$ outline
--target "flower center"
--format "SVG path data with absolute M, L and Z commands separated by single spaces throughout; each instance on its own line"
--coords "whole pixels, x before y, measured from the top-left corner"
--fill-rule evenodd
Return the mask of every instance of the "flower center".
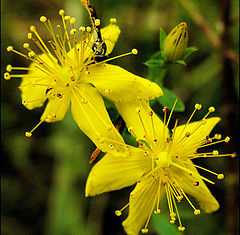
M 156 165 L 162 168 L 166 168 L 169 167 L 169 166 L 171 162 L 171 158 L 168 153 L 167 151 L 164 151 L 160 152 L 157 156 L 155 162 L 158 164 Z

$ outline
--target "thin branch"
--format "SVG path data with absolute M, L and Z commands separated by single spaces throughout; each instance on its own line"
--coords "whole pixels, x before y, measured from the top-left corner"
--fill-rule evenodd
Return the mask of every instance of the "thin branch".
M 209 27 L 207 22 L 203 16 L 193 3 L 188 0 L 179 0 L 179 1 L 195 22 L 200 28 L 204 33 L 210 42 L 213 46 L 215 48 L 220 51 L 228 58 L 234 62 L 238 64 L 239 62 L 239 57 L 233 50 L 229 49 L 223 49 L 224 47 L 223 43 L 213 30 Z

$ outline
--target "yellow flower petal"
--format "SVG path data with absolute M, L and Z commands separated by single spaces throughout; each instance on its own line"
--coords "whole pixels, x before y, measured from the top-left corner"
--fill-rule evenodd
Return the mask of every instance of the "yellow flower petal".
M 151 160 L 145 157 L 143 149 L 133 148 L 129 150 L 129 156 L 121 158 L 115 157 L 110 154 L 106 154 L 92 169 L 88 177 L 86 185 L 85 196 L 93 196 L 102 193 L 106 192 L 120 189 L 135 184 L 141 177 L 141 176 L 151 168 Z
M 219 209 L 219 204 L 215 198 L 213 196 L 201 178 L 197 170 L 193 165 L 193 164 L 189 159 L 188 161 L 185 165 L 194 175 L 194 177 L 189 175 L 189 173 L 175 167 L 171 166 L 171 170 L 178 176 L 174 178 L 178 181 L 178 183 L 182 188 L 184 192 L 194 197 L 200 206 L 202 210 L 203 210 L 207 213 L 211 213 Z M 198 186 L 194 186 L 191 182 L 193 182 L 198 180 L 199 184 Z M 182 178 L 182 181 L 177 179 Z
M 144 180 L 137 184 L 135 188 L 131 193 L 129 203 L 130 201 L 129 210 L 129 214 L 126 220 L 124 220 L 122 224 L 124 228 L 124 229 L 128 235 L 135 235 L 139 234 L 139 232 L 144 226 L 147 219 L 152 212 L 156 204 L 156 198 L 159 182 L 152 179 L 151 175 Z
M 94 142 L 96 146 L 104 152 L 111 152 L 122 155 L 127 150 L 124 142 L 121 136 L 112 123 L 107 112 L 104 104 L 103 99 L 96 89 L 90 85 L 82 83 L 78 88 L 73 88 L 72 91 L 71 102 L 71 106 L 72 114 L 76 122 L 81 130 Z M 109 144 L 109 140 L 111 140 L 113 144 Z
M 162 141 L 167 138 L 163 138 L 163 134 L 166 137 L 168 134 L 168 128 L 164 127 L 163 123 L 158 117 L 152 110 L 149 105 L 146 101 L 140 101 L 136 102 L 116 103 L 116 107 L 126 123 L 126 124 L 128 128 L 132 128 L 133 132 L 133 135 L 135 135 L 140 139 L 145 139 L 144 136 L 146 136 L 147 141 L 150 146 L 151 147 L 155 145 L 156 143 L 161 144 L 161 140 Z M 149 115 L 152 113 L 152 116 Z M 165 129 L 165 131 L 162 130 Z
M 103 95 L 117 102 L 126 102 L 138 100 L 146 100 L 153 99 L 162 95 L 162 90 L 157 84 L 152 82 L 148 80 L 135 75 L 122 68 L 118 66 L 106 64 L 102 64 L 100 65 L 94 65 L 89 67 L 90 76 L 88 76 L 86 81 L 93 84 L 99 91 Z
M 20 89 L 22 93 L 21 95 L 24 106 L 30 110 L 31 110 L 35 108 L 40 107 L 42 106 L 46 99 L 46 91 L 48 88 L 52 83 L 51 79 L 44 72 L 34 66 L 38 65 L 35 63 L 31 63 L 29 67 L 30 71 L 27 76 L 22 78 L 22 83 L 21 81 Z M 39 58 L 45 61 L 49 61 L 48 57 L 44 54 L 43 54 L 39 56 Z M 42 84 L 40 85 L 35 85 L 37 84 Z
M 111 24 L 101 29 L 101 33 L 103 41 L 106 43 L 107 50 L 106 55 L 109 55 L 112 51 L 117 41 L 121 31 L 120 32 L 120 28 L 117 25 L 113 24 Z
M 200 147 L 201 143 L 210 133 L 215 126 L 220 120 L 219 116 L 206 119 L 206 124 L 200 126 L 193 134 L 193 132 L 202 122 L 203 121 L 198 121 L 188 124 L 186 128 L 185 129 L 185 125 L 177 126 L 172 147 L 173 151 L 172 155 L 177 155 L 182 156 L 192 154 Z M 190 134 L 190 136 L 184 138 L 187 138 L 183 143 L 179 144 L 178 143 L 185 135 L 188 131 Z
M 49 97 L 49 101 L 45 109 L 43 115 L 42 113 L 41 119 L 42 121 L 51 122 L 60 121 L 64 118 L 66 114 L 69 109 L 70 103 L 70 98 L 69 94 L 65 94 L 67 95 L 62 95 L 61 98 L 56 95 L 55 96 L 51 96 Z

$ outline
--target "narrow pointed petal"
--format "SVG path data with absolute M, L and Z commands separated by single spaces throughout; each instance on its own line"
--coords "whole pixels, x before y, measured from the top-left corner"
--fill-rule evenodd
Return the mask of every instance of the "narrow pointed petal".
M 197 151 L 197 149 L 201 146 L 201 142 L 206 139 L 206 136 L 208 136 L 217 123 L 220 121 L 220 117 L 214 117 L 206 119 L 206 124 L 202 125 L 193 133 L 193 132 L 202 122 L 203 121 L 198 121 L 188 124 L 186 128 L 185 129 L 185 125 L 177 126 L 172 147 L 174 150 L 173 154 L 175 155 L 186 156 L 190 154 L 192 154 Z M 187 132 L 191 133 L 189 137 L 185 137 L 185 141 L 184 141 L 180 144 L 177 143 L 184 137 Z
M 107 51 L 106 50 L 106 55 L 109 55 L 112 51 L 119 37 L 120 33 L 121 32 L 119 27 L 118 26 L 114 24 L 111 24 L 101 29 L 101 33 L 103 41 L 106 43 Z
M 124 228 L 124 229 L 128 235 L 137 235 L 144 226 L 148 218 L 155 206 L 156 205 L 157 193 L 159 182 L 155 180 L 153 180 L 152 176 L 148 176 L 145 180 L 138 182 L 135 188 L 131 193 L 129 203 L 130 201 L 129 210 L 129 214 L 126 220 L 124 220 L 122 224 Z
M 60 121 L 64 118 L 69 109 L 70 103 L 70 98 L 69 94 L 65 94 L 60 98 L 56 96 L 53 96 L 53 95 L 49 97 L 49 101 L 45 109 L 43 115 L 42 113 L 41 120 L 44 121 L 51 122 Z
M 145 101 L 139 101 L 137 102 L 117 103 L 115 104 L 120 114 L 123 118 L 125 121 L 128 128 L 132 126 L 134 134 L 140 139 L 145 139 L 144 137 L 145 135 L 148 140 L 149 138 L 148 144 L 152 145 L 151 146 L 151 148 L 154 144 L 158 143 L 161 144 L 161 143 L 165 138 L 163 136 L 167 137 L 168 133 L 168 131 L 166 127 L 164 127 L 163 123 L 153 111 L 150 107 L 148 103 Z M 137 109 L 141 110 L 139 111 L 141 112 L 137 112 Z M 157 139 L 156 143 L 155 143 L 154 139 Z M 152 116 L 150 116 L 151 111 L 152 112 Z
M 104 104 L 103 99 L 96 89 L 89 84 L 82 83 L 78 88 L 73 88 L 72 91 L 71 102 L 71 106 L 72 114 L 76 122 L 81 130 L 94 142 L 96 146 L 104 152 L 113 152 L 117 154 L 123 155 L 126 151 L 126 147 L 124 142 L 121 136 L 112 123 L 106 109 Z M 108 141 L 111 140 L 112 144 Z
M 90 74 L 85 78 L 86 82 L 92 83 L 99 91 L 103 95 L 116 102 L 126 102 L 140 100 L 146 100 L 153 99 L 162 95 L 163 94 L 161 88 L 157 84 L 152 82 L 148 80 L 135 75 L 122 68 L 118 66 L 107 64 L 102 64 L 98 65 L 93 65 L 89 67 Z
M 176 179 L 182 178 L 182 180 L 178 180 L 177 179 L 178 183 L 185 193 L 190 195 L 195 198 L 198 203 L 199 204 L 201 209 L 205 211 L 207 213 L 211 213 L 219 209 L 219 204 L 206 185 L 200 177 L 200 175 L 197 170 L 194 166 L 190 159 L 189 159 L 185 165 L 186 169 L 187 168 L 192 172 L 193 172 L 194 177 L 192 176 L 188 173 L 182 170 L 175 167 L 171 168 L 175 175 L 176 175 Z M 199 184 L 198 186 L 194 186 L 192 182 L 193 182 L 198 180 Z
M 51 86 L 52 82 L 48 75 L 40 69 L 36 68 L 37 64 L 33 62 L 33 63 L 30 64 L 29 68 L 30 70 L 27 77 L 23 77 L 22 80 L 20 87 L 22 100 L 25 107 L 31 110 L 38 107 L 41 107 L 44 103 L 46 99 L 46 90 Z M 41 60 L 49 62 L 49 60 L 47 56 L 43 54 L 43 55 L 38 56 Z M 37 85 L 40 84 L 42 85 Z
M 99 162 L 95 164 L 90 173 L 87 180 L 85 194 L 87 196 L 94 196 L 106 192 L 120 189 L 134 184 L 142 177 L 144 173 L 151 169 L 151 160 L 144 155 L 144 151 L 141 149 L 133 147 L 129 149 L 129 156 L 124 158 L 115 157 L 110 154 L 106 154 Z

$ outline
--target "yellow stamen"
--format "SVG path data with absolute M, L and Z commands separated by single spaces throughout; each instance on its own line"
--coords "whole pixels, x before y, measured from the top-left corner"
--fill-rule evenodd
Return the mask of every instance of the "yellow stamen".
M 117 210 L 115 212 L 115 213 L 117 216 L 121 216 L 123 210 L 127 208 L 128 207 L 130 203 L 129 203 L 122 208 L 123 209 Z

